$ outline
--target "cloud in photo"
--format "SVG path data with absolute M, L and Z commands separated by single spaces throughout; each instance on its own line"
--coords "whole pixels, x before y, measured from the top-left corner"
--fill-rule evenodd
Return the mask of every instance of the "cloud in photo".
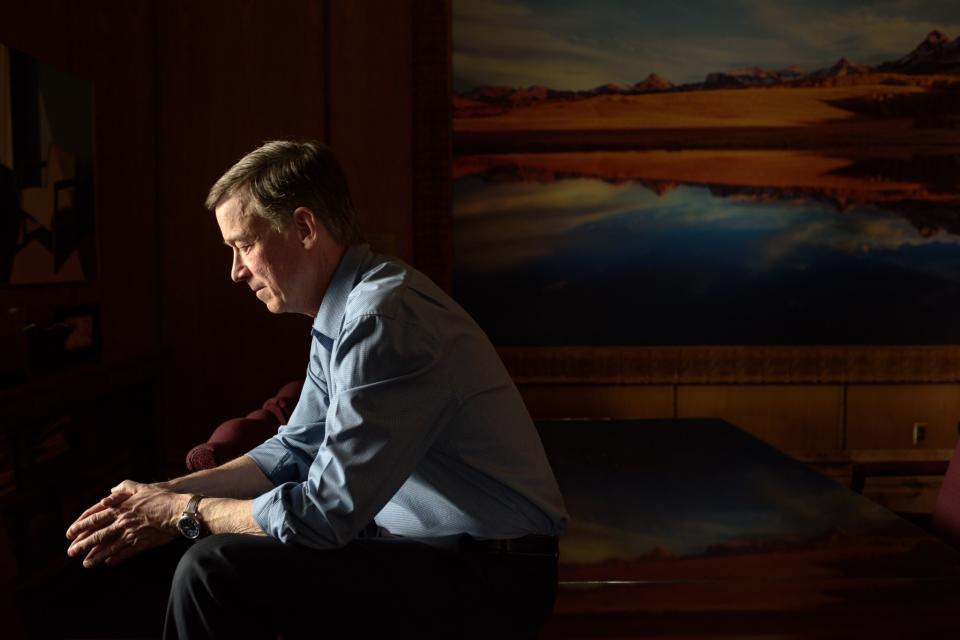
M 913 49 L 931 30 L 939 29 L 951 37 L 960 36 L 960 4 L 932 0 L 873 2 L 843 0 L 790 2 L 695 0 L 666 3 L 638 3 L 625 0 L 597 0 L 587 3 L 571 0 L 460 0 L 453 5 L 454 70 L 455 89 L 463 91 L 479 85 L 540 86 L 572 90 L 587 89 L 610 82 L 625 84 L 638 82 L 654 71 L 677 84 L 702 81 L 708 73 L 750 66 L 777 69 L 796 64 L 808 72 L 831 65 L 842 56 L 859 63 L 875 64 L 901 57 Z

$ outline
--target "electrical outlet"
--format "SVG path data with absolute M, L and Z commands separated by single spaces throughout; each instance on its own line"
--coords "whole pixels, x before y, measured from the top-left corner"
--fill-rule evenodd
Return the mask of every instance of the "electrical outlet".
M 912 431 L 913 443 L 914 445 L 918 444 L 924 441 L 926 437 L 927 424 L 925 423 L 917 422 L 913 424 L 913 433 Z

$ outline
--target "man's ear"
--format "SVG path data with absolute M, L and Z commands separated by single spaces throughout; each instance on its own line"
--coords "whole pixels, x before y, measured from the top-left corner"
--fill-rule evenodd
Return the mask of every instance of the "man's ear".
M 292 213 L 292 222 L 298 237 L 305 248 L 310 248 L 318 241 L 319 229 L 319 225 L 321 224 L 312 210 L 306 207 L 299 207 Z

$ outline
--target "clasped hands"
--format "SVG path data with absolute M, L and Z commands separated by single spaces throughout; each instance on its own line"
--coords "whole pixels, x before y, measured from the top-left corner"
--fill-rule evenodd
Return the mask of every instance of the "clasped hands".
M 108 496 L 86 510 L 70 526 L 66 532 L 67 539 L 72 541 L 67 551 L 70 557 L 85 555 L 82 566 L 89 568 L 102 563 L 109 566 L 120 562 L 140 552 L 160 545 L 177 537 L 176 523 L 187 503 L 188 495 L 171 492 L 161 484 L 144 484 L 126 480 L 113 488 Z

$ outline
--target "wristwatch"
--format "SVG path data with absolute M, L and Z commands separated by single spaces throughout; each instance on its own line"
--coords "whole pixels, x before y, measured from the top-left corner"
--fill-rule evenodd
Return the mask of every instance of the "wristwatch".
M 199 538 L 204 531 L 204 527 L 198 511 L 199 502 L 206 496 L 200 495 L 192 495 L 189 500 L 185 509 L 177 523 L 177 528 L 182 535 L 188 539 L 195 540 Z

